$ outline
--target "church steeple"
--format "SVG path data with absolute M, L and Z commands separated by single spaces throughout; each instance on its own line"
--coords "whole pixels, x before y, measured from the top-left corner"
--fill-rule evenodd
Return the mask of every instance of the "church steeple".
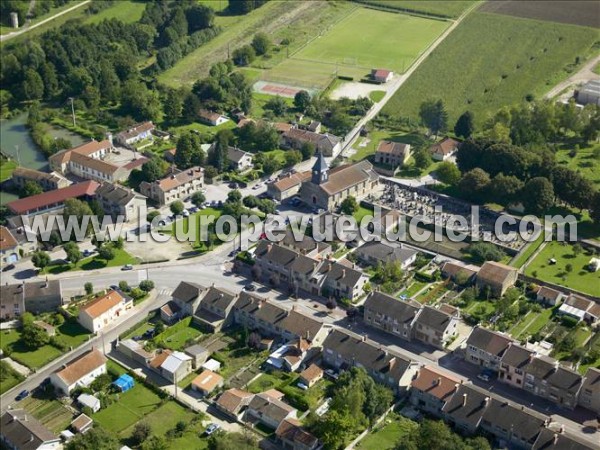
M 327 182 L 328 176 L 329 167 L 322 153 L 318 151 L 316 161 L 312 169 L 312 182 L 315 184 L 321 184 Z

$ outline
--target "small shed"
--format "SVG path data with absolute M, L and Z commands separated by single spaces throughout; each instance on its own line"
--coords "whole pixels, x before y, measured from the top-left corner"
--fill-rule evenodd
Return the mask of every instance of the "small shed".
M 112 383 L 115 386 L 123 392 L 125 392 L 133 388 L 135 384 L 134 380 L 131 376 L 127 374 L 123 374 L 116 380 Z
M 203 369 L 209 370 L 214 372 L 218 372 L 219 371 L 221 367 L 221 363 L 218 361 L 214 359 L 209 359 L 209 360 L 205 362 L 202 366 Z
M 83 393 L 77 398 L 77 402 L 83 407 L 88 407 L 94 413 L 98 412 L 101 407 L 101 403 L 99 399 L 92 395 Z
M 93 420 L 85 414 L 80 414 L 76 419 L 71 422 L 71 427 L 74 432 L 82 434 L 86 432 L 91 428 L 93 424 Z

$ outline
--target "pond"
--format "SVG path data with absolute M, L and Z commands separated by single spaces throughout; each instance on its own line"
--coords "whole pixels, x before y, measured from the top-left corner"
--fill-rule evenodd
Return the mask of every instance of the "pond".
M 21 166 L 42 171 L 48 171 L 49 169 L 47 158 L 34 142 L 26 126 L 27 118 L 27 113 L 22 113 L 10 119 L 0 121 L 0 147 L 3 153 L 10 156 L 19 162 Z M 61 137 L 70 140 L 73 146 L 80 145 L 86 140 L 78 135 L 62 128 L 50 126 L 48 132 L 56 138 Z M 15 194 L 2 191 L 1 199 L 1 203 L 4 204 L 18 198 Z

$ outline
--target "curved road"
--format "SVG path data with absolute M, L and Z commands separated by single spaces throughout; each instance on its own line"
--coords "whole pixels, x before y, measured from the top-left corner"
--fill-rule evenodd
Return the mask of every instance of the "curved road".
M 59 12 L 48 18 L 29 26 L 28 22 L 16 31 L 4 35 L 0 35 L 0 41 L 3 42 L 18 36 L 44 24 L 53 20 L 82 6 L 91 2 L 91 0 L 85 0 L 69 8 Z

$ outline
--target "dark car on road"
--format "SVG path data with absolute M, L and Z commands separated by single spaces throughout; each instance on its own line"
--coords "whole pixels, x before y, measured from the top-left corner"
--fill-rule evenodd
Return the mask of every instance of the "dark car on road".
M 23 390 L 15 397 L 16 401 L 19 401 L 29 396 L 30 392 L 27 390 Z

